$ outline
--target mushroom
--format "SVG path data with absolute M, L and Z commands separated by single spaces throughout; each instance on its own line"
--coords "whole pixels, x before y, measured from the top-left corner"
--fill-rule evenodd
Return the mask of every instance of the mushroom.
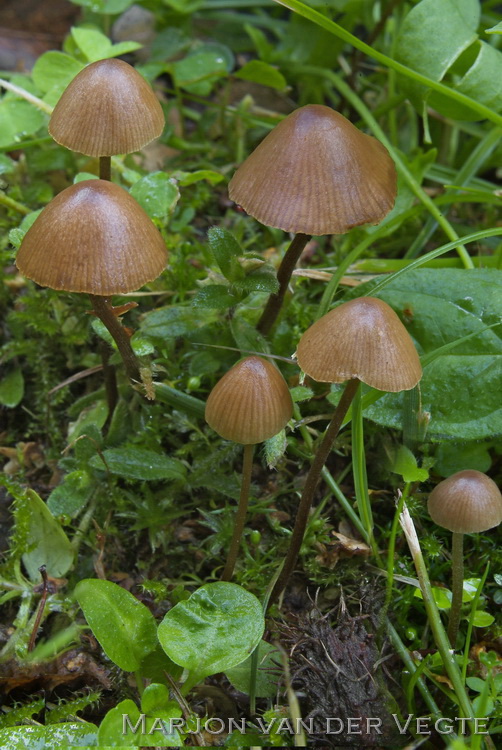
M 284 588 L 294 567 L 303 539 L 314 494 L 324 465 L 346 414 L 361 382 L 379 390 L 394 392 L 409 390 L 416 386 L 423 374 L 417 351 L 406 329 L 392 308 L 380 299 L 369 297 L 360 297 L 342 304 L 329 312 L 310 327 L 300 339 L 296 354 L 299 366 L 307 375 L 320 382 L 338 383 L 348 381 L 328 427 L 314 457 L 304 486 L 286 559 L 269 601 L 278 597 Z
M 229 196 L 248 213 L 264 224 L 296 234 L 278 269 L 279 291 L 270 297 L 258 324 L 258 329 L 265 334 L 270 330 L 280 310 L 294 268 L 306 244 L 312 235 L 341 234 L 358 225 L 379 223 L 393 207 L 396 195 L 396 172 L 393 162 L 384 146 L 376 139 L 361 132 L 344 117 L 330 108 L 322 105 L 307 105 L 293 112 L 272 130 L 237 170 L 229 184 Z
M 219 380 L 208 397 L 205 414 L 206 421 L 221 437 L 244 445 L 244 454 L 240 498 L 230 548 L 221 580 L 227 581 L 231 580 L 238 553 L 246 517 L 250 485 L 254 445 L 272 437 L 283 429 L 292 416 L 292 400 L 286 382 L 276 367 L 266 360 L 257 356 L 249 356 L 237 363 Z
M 100 178 L 110 179 L 110 156 L 117 154 L 127 154 L 138 150 L 154 139 L 161 135 L 165 122 L 161 105 L 147 81 L 130 65 L 118 59 L 104 59 L 90 64 L 77 74 L 65 90 L 55 107 L 49 123 L 49 132 L 57 143 L 79 153 L 100 158 Z
M 452 598 L 448 628 L 448 634 L 451 646 L 455 648 L 461 612 L 463 588 L 463 535 L 487 530 L 497 526 L 502 522 L 502 496 L 495 482 L 483 473 L 475 470 L 465 470 L 456 473 L 439 483 L 430 493 L 428 501 L 428 511 L 433 521 L 439 526 L 452 532 Z
M 135 290 L 158 276 L 166 266 L 167 252 L 163 238 L 149 217 L 127 191 L 111 182 L 95 179 L 80 182 L 62 191 L 42 211 L 24 237 L 16 258 L 16 264 L 23 275 L 41 285 L 58 290 L 89 294 L 95 313 L 102 321 L 116 342 L 129 377 L 134 380 L 140 380 L 138 365 L 127 334 L 115 315 L 107 297 Z

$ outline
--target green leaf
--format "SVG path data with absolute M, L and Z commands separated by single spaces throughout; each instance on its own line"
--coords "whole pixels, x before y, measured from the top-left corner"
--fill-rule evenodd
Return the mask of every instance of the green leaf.
M 85 67 L 83 63 L 68 55 L 62 52 L 56 51 L 49 51 L 41 55 L 35 63 L 32 73 L 33 79 L 38 89 L 46 95 L 44 99 L 51 104 L 55 105 L 64 90 L 78 73 Z
M 162 647 L 172 660 L 190 671 L 194 679 L 200 680 L 209 675 L 229 669 L 245 660 L 260 641 L 264 630 L 264 619 L 261 605 L 256 597 L 235 584 L 223 582 L 209 583 L 195 591 L 187 601 L 180 602 L 166 614 L 158 629 L 158 636 Z
M 184 481 L 186 474 L 186 469 L 181 461 L 152 451 L 132 446 L 120 448 L 111 448 L 104 451 L 103 455 L 110 472 L 125 478 L 149 481 L 163 480 Z M 95 455 L 89 462 L 90 466 L 97 469 L 106 470 L 101 457 Z
M 260 60 L 252 60 L 247 63 L 235 73 L 235 77 L 255 83 L 273 88 L 281 91 L 285 89 L 287 85 L 287 81 L 280 71 L 276 68 Z
M 85 722 L 72 722 L 43 726 L 38 725 L 32 726 L 16 726 L 0 730 L 0 745 L 3 750 L 44 750 L 49 747 L 53 750 L 66 750 L 70 747 L 94 747 L 96 743 L 96 737 L 97 727 L 93 724 Z
M 279 288 L 279 283 L 277 279 L 276 273 L 270 264 L 263 264 L 258 268 L 249 272 L 245 277 L 234 282 L 235 287 L 249 293 L 254 292 L 264 292 L 269 294 L 273 294 L 277 292 Z
M 378 293 L 401 317 L 405 317 L 408 330 L 416 342 L 419 353 L 428 359 L 420 385 L 422 410 L 430 415 L 427 436 L 434 441 L 446 438 L 464 441 L 486 439 L 502 433 L 502 409 L 499 395 L 502 388 L 502 326 L 487 328 L 500 322 L 500 302 L 502 294 L 502 271 L 495 269 L 429 269 L 421 268 L 402 275 Z M 365 410 L 365 416 L 379 423 L 399 429 L 403 427 L 403 394 L 387 394 Z M 460 345 L 434 359 L 434 351 L 465 336 L 471 336 Z M 360 286 L 352 296 L 372 293 L 373 281 Z
M 235 306 L 240 300 L 233 294 L 228 286 L 217 284 L 210 284 L 200 289 L 194 297 L 192 301 L 193 307 L 206 307 L 216 309 L 226 309 Z
M 143 320 L 141 326 L 141 330 L 145 335 L 162 340 L 188 336 L 204 326 L 213 322 L 218 315 L 199 310 L 191 305 L 187 306 L 171 307 L 160 308 L 146 315 Z
M 31 104 L 23 100 L 11 98 L 8 99 L 4 97 L 0 102 L 0 120 L 1 124 L 0 133 L 0 147 L 13 146 L 24 136 L 34 134 L 45 123 L 45 116 Z
M 244 255 L 241 247 L 233 235 L 228 231 L 219 227 L 211 227 L 208 231 L 208 243 L 215 260 L 224 276 L 231 282 L 243 276 L 243 269 L 237 260 Z
M 451 592 L 447 589 L 439 587 L 432 586 L 432 591 L 435 603 L 439 609 L 443 610 L 447 610 L 451 608 L 451 600 L 452 596 Z M 416 588 L 414 591 L 414 595 L 416 598 L 423 599 L 422 593 L 420 589 Z
M 177 180 L 181 186 L 188 186 L 200 181 L 205 180 L 212 184 L 216 184 L 225 179 L 223 175 L 212 170 L 206 169 L 201 169 L 190 173 L 178 170 L 171 175 L 171 177 Z
M 489 450 L 489 446 L 485 443 L 468 442 L 466 443 L 454 443 L 447 442 L 439 444 L 436 454 L 436 458 L 434 466 L 436 472 L 442 476 L 446 477 L 463 470 L 475 470 L 485 473 L 489 470 L 492 462 Z
M 494 47 L 478 40 L 476 33 L 480 8 L 477 0 L 422 0 L 407 15 L 402 25 L 397 41 L 396 55 L 399 61 L 434 80 L 446 83 L 459 92 L 498 112 L 502 111 L 502 79 L 501 75 L 502 53 Z M 408 78 L 402 78 L 402 84 L 419 110 L 423 107 L 421 101 L 425 98 L 428 105 L 446 116 L 459 119 L 479 119 L 479 114 L 442 93 L 426 89 Z
M 272 698 L 277 694 L 277 683 L 281 673 L 280 664 L 281 660 L 280 655 L 276 647 L 262 640 L 258 647 L 258 668 L 255 689 L 255 693 L 257 697 Z M 250 693 L 251 680 L 251 666 L 252 656 L 250 656 L 239 665 L 225 671 L 226 676 L 234 687 L 241 692 L 248 694 Z
M 94 635 L 109 658 L 124 671 L 135 671 L 139 669 L 142 661 L 157 645 L 155 620 L 149 609 L 129 592 L 113 582 L 96 579 L 84 579 L 77 584 L 74 594 Z
M 305 386 L 294 386 L 290 391 L 292 399 L 294 403 L 298 403 L 309 400 L 314 396 L 312 389 Z
M 485 33 L 490 34 L 502 34 L 502 21 L 491 27 L 489 29 L 485 29 Z
M 495 618 L 487 612 L 481 610 L 477 610 L 474 614 L 473 619 L 473 623 L 474 627 L 487 627 L 491 625 L 495 620 Z
M 264 441 L 263 446 L 264 455 L 266 463 L 269 469 L 274 468 L 285 453 L 287 446 L 286 434 L 284 428 L 276 435 Z
M 14 247 L 18 249 L 20 246 L 25 234 L 32 225 L 43 209 L 39 209 L 30 213 L 24 217 L 19 227 L 12 229 L 9 233 L 9 240 Z
M 27 551 L 23 554 L 22 559 L 30 579 L 38 583 L 40 579 L 39 567 L 46 565 L 48 575 L 55 578 L 62 578 L 72 566 L 74 558 L 74 549 L 58 521 L 53 517 L 46 504 L 33 490 L 27 490 L 24 496 L 19 503 L 19 514 L 23 515 L 28 523 L 27 546 Z
M 463 583 L 462 600 L 464 603 L 472 601 L 476 595 L 481 579 L 479 578 L 471 578 L 469 579 L 464 579 Z
M 54 517 L 55 516 L 65 515 L 72 517 L 76 516 L 89 500 L 95 488 L 88 471 L 77 470 L 66 475 L 61 483 L 52 491 L 47 500 L 47 506 Z
M 7 407 L 12 408 L 18 405 L 22 400 L 24 392 L 24 379 L 21 368 L 15 368 L 0 381 L 0 404 Z
M 94 62 L 108 57 L 112 47 L 112 44 L 107 36 L 96 29 L 80 27 L 72 27 L 71 34 L 76 44 L 84 56 L 87 58 L 88 62 Z
M 103 718 L 98 731 L 98 744 L 99 748 L 124 747 L 178 747 L 182 745 L 182 741 L 177 731 L 168 733 L 169 724 L 166 724 L 166 733 L 157 728 L 159 724 L 153 716 L 145 716 L 145 712 L 141 713 L 135 703 L 130 699 L 126 699 L 110 710 Z M 178 718 L 180 712 L 172 708 L 173 715 L 168 718 Z M 124 715 L 129 718 L 124 725 Z
M 475 677 L 466 677 L 466 684 L 470 689 L 480 693 L 484 690 L 485 686 L 485 681 L 479 678 Z
M 403 445 L 399 446 L 392 459 L 391 471 L 395 473 L 400 474 L 405 482 L 424 482 L 428 477 L 428 470 L 419 468 L 417 465 L 416 459 L 410 449 Z
M 206 43 L 197 48 L 184 58 L 171 64 L 173 76 L 177 85 L 190 93 L 201 96 L 207 96 L 211 91 L 214 84 L 219 78 L 224 77 L 233 66 L 233 56 L 228 48 L 216 43 Z
M 173 212 L 178 202 L 180 195 L 177 185 L 165 172 L 154 172 L 142 178 L 134 183 L 130 190 L 130 194 L 135 198 L 150 217 L 160 219 L 165 221 Z

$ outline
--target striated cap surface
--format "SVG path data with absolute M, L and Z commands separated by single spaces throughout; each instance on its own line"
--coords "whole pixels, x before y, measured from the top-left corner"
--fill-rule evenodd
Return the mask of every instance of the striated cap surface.
M 379 390 L 394 392 L 412 389 L 423 375 L 418 353 L 410 336 L 397 315 L 390 306 L 378 298 L 361 297 L 342 304 L 322 317 L 307 330 L 300 339 L 297 350 L 297 360 L 302 370 L 316 381 L 336 383 L 355 378 Z
M 438 525 L 455 533 L 471 533 L 484 531 L 499 525 L 502 521 L 502 496 L 495 482 L 483 473 L 475 470 L 464 470 L 456 473 L 439 483 L 429 495 L 428 504 L 428 510 L 432 520 Z
M 255 356 L 249 356 L 237 363 L 220 379 L 211 392 L 206 403 L 205 418 L 209 425 L 223 438 L 242 444 L 255 444 L 274 436 L 283 429 L 292 416 L 292 400 L 286 383 L 280 372 L 268 360 Z
M 149 217 L 126 190 L 110 182 L 102 180 L 87 180 L 69 187 L 56 196 L 43 210 L 25 235 L 17 254 L 16 264 L 23 275 L 41 285 L 54 289 L 105 296 L 133 291 L 159 276 L 167 263 L 167 252 L 163 238 Z
M 367 223 L 378 224 L 393 207 L 397 190 L 395 166 L 386 149 L 378 140 L 359 131 L 349 120 L 330 108 L 322 105 L 308 105 L 293 112 L 272 130 L 238 169 L 229 184 L 229 196 L 249 214 L 264 224 L 290 232 L 318 235 L 343 233 L 355 226 Z
M 161 135 L 165 122 L 161 106 L 149 84 L 132 66 L 118 59 L 105 59 L 93 63 L 84 68 L 72 81 L 66 89 L 54 109 L 49 124 L 49 132 L 56 142 L 74 151 L 95 157 L 130 153 L 138 150 L 157 137 Z

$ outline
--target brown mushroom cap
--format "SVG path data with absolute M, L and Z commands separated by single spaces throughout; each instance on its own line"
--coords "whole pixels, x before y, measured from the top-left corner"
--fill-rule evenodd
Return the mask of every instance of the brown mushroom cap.
M 292 415 L 292 400 L 286 383 L 280 372 L 268 361 L 256 356 L 249 356 L 236 364 L 220 379 L 211 392 L 206 403 L 205 418 L 209 425 L 223 438 L 242 444 L 253 444 L 261 442 L 277 434 L 287 423 Z
M 428 504 L 428 510 L 432 520 L 438 525 L 455 533 L 471 533 L 484 531 L 499 525 L 502 521 L 502 496 L 495 482 L 483 473 L 475 470 L 465 470 L 456 473 L 439 483 L 429 495 Z
M 113 183 L 98 179 L 83 181 L 62 191 L 44 208 L 24 237 L 17 255 L 16 264 L 22 274 L 41 285 L 54 289 L 105 296 L 136 290 L 159 275 L 166 266 L 167 252 L 163 238 L 149 217 L 127 191 Z
M 165 122 L 161 106 L 152 89 L 142 76 L 130 65 L 118 59 L 105 59 L 93 63 L 84 68 L 70 83 L 59 100 L 52 114 L 49 124 L 49 132 L 56 142 L 72 150 L 94 157 L 130 153 L 140 149 L 155 138 L 161 135 Z
M 408 332 L 392 308 L 380 299 L 369 297 L 360 297 L 340 305 L 322 317 L 307 330 L 300 339 L 297 350 L 297 360 L 302 370 L 316 381 L 336 383 L 355 378 L 379 390 L 394 392 L 412 389 L 421 378 L 422 370 L 418 354 Z
M 338 234 L 346 232 L 352 227 L 367 223 L 378 224 L 393 207 L 397 191 L 395 166 L 386 149 L 378 140 L 361 132 L 344 117 L 330 108 L 322 105 L 307 105 L 293 112 L 272 130 L 238 169 L 229 184 L 229 196 L 249 214 L 265 225 L 279 228 L 285 231 L 310 235 Z

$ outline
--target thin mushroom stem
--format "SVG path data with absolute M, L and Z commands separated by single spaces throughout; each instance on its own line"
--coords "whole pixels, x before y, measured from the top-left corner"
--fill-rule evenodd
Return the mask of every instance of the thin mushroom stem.
M 99 178 L 103 180 L 111 181 L 111 156 L 99 156 Z
M 270 296 L 263 312 L 257 325 L 257 330 L 265 335 L 270 331 L 281 309 L 286 292 L 292 275 L 298 261 L 306 245 L 311 238 L 311 235 L 297 233 L 293 239 L 282 260 L 277 273 L 277 279 L 279 283 L 279 290 Z
M 463 533 L 457 532 L 453 532 L 452 537 L 452 599 L 447 633 L 452 647 L 454 650 L 460 621 L 462 603 L 464 566 L 463 559 Z
M 93 311 L 105 326 L 116 343 L 124 364 L 128 377 L 133 381 L 142 382 L 139 363 L 137 358 L 131 346 L 130 339 L 126 331 L 114 313 L 111 305 L 108 299 L 104 297 L 90 294 L 89 297 L 93 306 Z
M 342 424 L 344 418 L 352 402 L 360 383 L 359 379 L 353 378 L 347 383 L 328 427 L 311 464 L 300 501 L 287 555 L 282 569 L 270 597 L 269 604 L 273 603 L 280 595 L 284 589 L 294 569 L 304 536 L 314 496 L 321 474 L 324 465 L 328 457 Z
M 224 581 L 230 581 L 232 577 L 240 546 L 241 537 L 244 529 L 247 512 L 253 459 L 254 445 L 248 443 L 244 448 L 242 475 L 240 497 L 234 527 L 232 538 L 224 570 L 220 580 Z

